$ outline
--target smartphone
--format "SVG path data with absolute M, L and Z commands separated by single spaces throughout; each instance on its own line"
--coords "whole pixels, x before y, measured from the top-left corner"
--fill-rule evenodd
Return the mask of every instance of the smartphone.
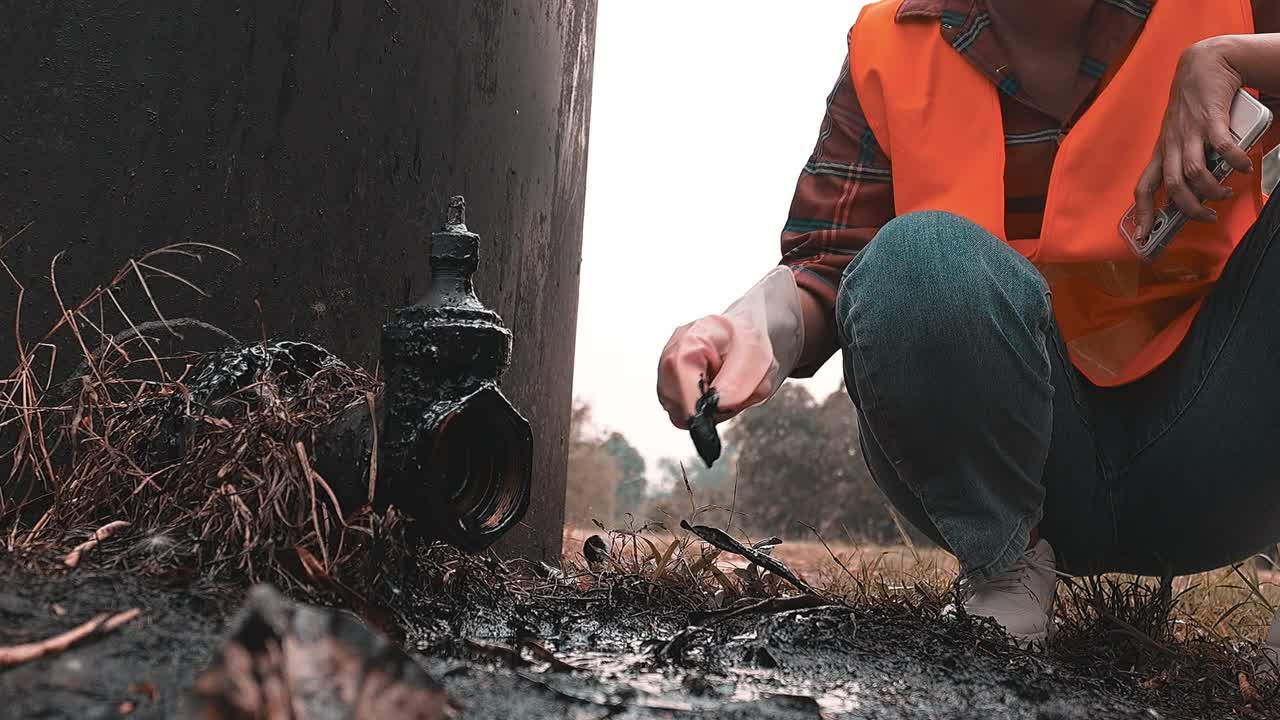
M 1145 239 L 1140 242 L 1136 239 L 1136 207 L 1132 205 L 1120 223 L 1120 232 L 1136 256 L 1147 261 L 1154 260 L 1171 241 L 1186 223 L 1188 219 L 1171 200 L 1165 199 L 1163 203 L 1155 209 L 1152 228 Z M 1268 131 L 1273 119 L 1273 114 L 1268 108 L 1247 92 L 1238 90 L 1233 100 L 1230 115 L 1230 131 L 1235 142 L 1247 152 Z M 1232 172 L 1232 168 L 1211 149 L 1206 148 L 1206 165 L 1220 183 Z

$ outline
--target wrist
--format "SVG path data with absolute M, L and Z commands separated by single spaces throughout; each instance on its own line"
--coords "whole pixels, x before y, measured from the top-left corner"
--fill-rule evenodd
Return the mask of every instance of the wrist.
M 1223 35 L 1205 39 L 1190 46 L 1184 55 L 1184 59 L 1215 64 L 1227 70 L 1235 76 L 1241 86 L 1249 84 L 1244 69 L 1248 67 L 1247 57 L 1248 55 L 1247 40 L 1254 36 L 1240 35 Z
M 1222 67 L 1230 69 L 1236 77 L 1240 77 L 1240 70 L 1238 64 L 1240 53 L 1240 38 L 1248 36 L 1232 35 L 1220 35 L 1215 37 L 1209 37 L 1189 47 L 1184 55 L 1184 59 L 1195 61 L 1209 61 Z
M 810 290 L 802 286 L 798 288 L 801 311 L 800 315 L 804 336 L 803 350 L 800 355 L 797 367 L 807 368 L 817 365 L 828 358 L 835 341 L 835 334 L 832 310 L 820 297 Z
M 808 294 L 797 285 L 792 268 L 778 267 L 770 275 L 772 288 L 770 302 L 768 306 L 768 332 L 780 376 L 777 380 L 778 385 L 798 367 L 804 352 L 806 339 L 803 297 Z

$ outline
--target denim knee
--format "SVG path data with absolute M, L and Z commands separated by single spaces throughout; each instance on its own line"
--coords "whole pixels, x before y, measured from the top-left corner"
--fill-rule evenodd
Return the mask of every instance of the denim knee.
M 922 211 L 903 215 L 886 224 L 845 270 L 837 294 L 836 319 L 841 345 L 845 348 L 874 339 L 876 347 L 909 350 L 911 355 L 946 363 L 956 351 L 975 352 L 971 331 L 976 323 L 1017 322 L 1046 325 L 1050 314 L 1048 288 L 1032 264 L 1002 241 L 966 218 L 942 211 Z

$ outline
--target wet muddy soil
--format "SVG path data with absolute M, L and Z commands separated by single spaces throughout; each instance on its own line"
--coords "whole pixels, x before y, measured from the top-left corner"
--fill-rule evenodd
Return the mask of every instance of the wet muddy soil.
M 410 627 L 402 639 L 406 648 L 419 653 L 423 666 L 444 684 L 464 718 L 1012 718 L 1040 720 L 1205 717 L 1196 689 L 1153 696 L 1120 671 L 1065 667 L 1041 658 L 1009 651 L 954 621 L 926 620 L 887 609 L 820 607 L 733 618 L 691 628 L 687 613 L 659 611 L 607 593 L 545 600 L 484 601 L 471 608 L 420 597 L 409 604 Z M 142 617 L 118 631 L 65 652 L 0 673 L 1 717 L 21 718 L 177 717 L 192 679 L 208 665 L 244 592 L 197 584 L 177 585 L 84 567 L 73 572 L 33 573 L 0 559 L 0 646 L 56 635 L 98 613 L 139 607 Z
M 111 634 L 83 643 L 70 650 L 0 672 L 0 718 L 118 718 L 123 716 L 165 718 L 175 716 L 192 680 L 209 662 L 224 630 L 223 626 L 243 594 L 206 586 L 186 584 L 173 588 L 125 574 L 105 574 L 86 569 L 51 576 L 20 570 L 0 560 L 0 644 L 11 645 L 41 640 L 76 627 L 101 613 L 114 613 L 138 607 L 140 617 Z

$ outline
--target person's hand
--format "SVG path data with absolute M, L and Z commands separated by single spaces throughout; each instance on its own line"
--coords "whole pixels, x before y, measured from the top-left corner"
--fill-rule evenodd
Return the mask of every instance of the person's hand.
M 685 430 L 704 388 L 715 388 L 719 395 L 717 421 L 723 421 L 770 398 L 794 368 L 803 344 L 804 337 L 798 287 L 789 268 L 776 268 L 722 314 L 708 316 L 676 329 L 664 349 L 658 364 L 657 394 L 673 425 Z
M 1215 222 L 1218 216 L 1203 202 L 1223 200 L 1231 196 L 1231 190 L 1217 181 L 1206 163 L 1206 151 L 1212 150 L 1238 172 L 1252 173 L 1251 159 L 1234 141 L 1229 129 L 1231 103 L 1242 83 L 1241 78 L 1210 39 L 1193 45 L 1183 53 L 1176 71 L 1161 131 L 1150 162 L 1134 188 L 1138 240 L 1146 238 L 1152 226 L 1155 194 L 1163 184 L 1169 197 L 1188 218 L 1203 222 Z
M 658 370 L 658 393 L 660 402 L 677 428 L 686 429 L 704 387 L 714 387 L 719 393 L 717 421 L 722 421 L 769 396 L 772 391 L 769 369 L 773 362 L 772 351 L 767 337 L 761 329 L 742 324 L 722 315 L 710 315 L 676 329 L 662 353 Z

